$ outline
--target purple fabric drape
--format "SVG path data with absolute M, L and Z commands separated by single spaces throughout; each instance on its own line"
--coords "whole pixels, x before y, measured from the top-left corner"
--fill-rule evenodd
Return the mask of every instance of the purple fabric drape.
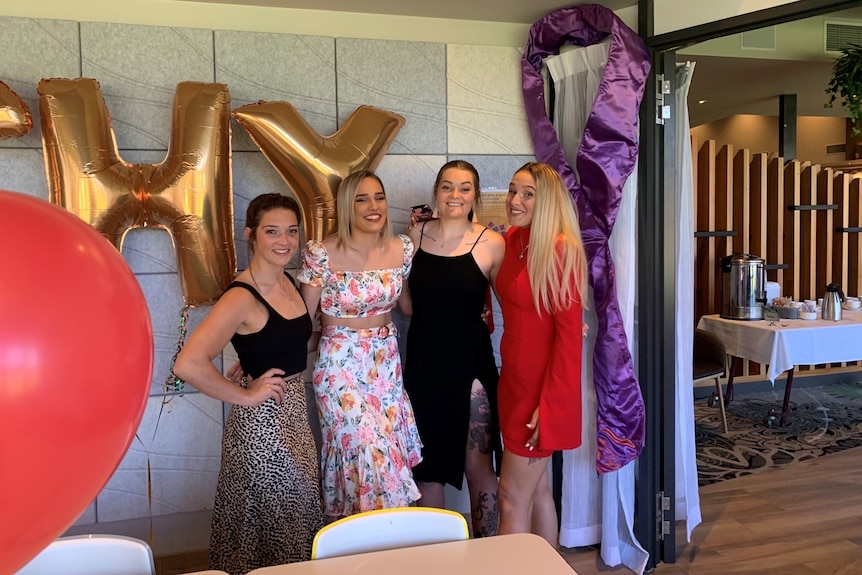
M 615 287 L 615 271 L 608 244 L 622 196 L 622 188 L 634 167 L 638 152 L 638 113 L 650 67 L 649 54 L 642 40 L 609 9 L 594 3 L 556 10 L 537 21 L 531 28 L 522 60 L 523 90 L 526 113 L 537 159 L 556 168 L 567 185 L 577 209 L 589 266 L 589 276 L 594 295 L 598 326 L 593 365 L 597 402 L 597 441 L 596 468 L 599 473 L 614 471 L 637 458 L 644 445 L 645 408 L 628 347 Z M 590 46 L 603 40 L 611 37 L 607 64 L 576 156 L 578 179 L 567 161 L 555 129 L 547 116 L 541 71 L 543 59 L 557 53 L 562 45 Z

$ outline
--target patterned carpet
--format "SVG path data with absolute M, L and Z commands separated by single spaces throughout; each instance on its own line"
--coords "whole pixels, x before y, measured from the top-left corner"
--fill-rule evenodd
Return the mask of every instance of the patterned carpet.
M 729 433 L 724 435 L 718 408 L 709 407 L 706 400 L 695 401 L 695 434 L 698 477 L 701 486 L 832 453 L 862 445 L 862 381 L 834 384 L 822 387 L 793 388 L 787 426 L 770 428 L 763 424 L 770 409 L 780 409 L 784 391 L 740 394 L 739 390 L 727 410 Z

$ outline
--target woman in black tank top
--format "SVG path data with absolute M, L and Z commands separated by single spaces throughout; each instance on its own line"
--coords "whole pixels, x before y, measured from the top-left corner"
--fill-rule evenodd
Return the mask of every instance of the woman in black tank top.
M 319 460 L 308 418 L 302 373 L 305 369 L 312 327 L 308 311 L 292 279 L 283 272 L 298 248 L 300 211 L 296 200 L 279 194 L 265 194 L 253 199 L 248 208 L 245 235 L 253 252 L 248 266 L 227 289 L 198 328 L 194 330 L 177 358 L 173 373 L 208 396 L 233 404 L 223 431 L 222 456 L 213 514 L 209 568 L 235 574 L 273 565 L 310 560 L 314 534 L 324 524 L 320 500 Z M 212 363 L 229 341 L 234 344 L 243 373 L 248 374 L 238 384 L 226 378 Z
M 408 333 L 404 377 L 405 387 L 412 402 L 423 448 L 423 461 L 412 470 L 423 495 L 420 505 L 444 508 L 444 485 L 448 483 L 460 490 L 465 474 L 469 490 L 474 537 L 496 534 L 498 518 L 497 482 L 492 463 L 492 453 L 500 448 L 496 403 L 497 372 L 488 328 L 482 317 L 490 280 L 494 279 L 504 255 L 505 242 L 498 233 L 472 222 L 473 209 L 479 202 L 479 179 L 475 168 L 467 162 L 452 161 L 440 168 L 433 192 L 440 218 L 411 227 L 410 234 L 417 247 L 406 295 L 402 296 L 401 309 L 412 318 Z

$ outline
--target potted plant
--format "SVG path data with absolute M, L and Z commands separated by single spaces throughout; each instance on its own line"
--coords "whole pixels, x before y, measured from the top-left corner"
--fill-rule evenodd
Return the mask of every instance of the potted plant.
M 859 123 L 862 118 L 862 46 L 855 44 L 851 44 L 841 50 L 841 55 L 834 60 L 832 72 L 832 77 L 825 91 L 830 95 L 829 102 L 823 106 L 831 109 L 840 97 L 840 102 L 847 114 L 852 126 L 852 136 L 860 135 Z

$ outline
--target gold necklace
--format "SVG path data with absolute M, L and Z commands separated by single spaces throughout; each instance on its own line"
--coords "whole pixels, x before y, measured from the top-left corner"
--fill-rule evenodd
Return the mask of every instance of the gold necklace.
M 523 259 L 526 251 L 529 247 L 529 241 L 526 246 L 524 246 L 523 241 L 523 236 L 519 237 L 522 248 L 518 256 L 518 259 Z

